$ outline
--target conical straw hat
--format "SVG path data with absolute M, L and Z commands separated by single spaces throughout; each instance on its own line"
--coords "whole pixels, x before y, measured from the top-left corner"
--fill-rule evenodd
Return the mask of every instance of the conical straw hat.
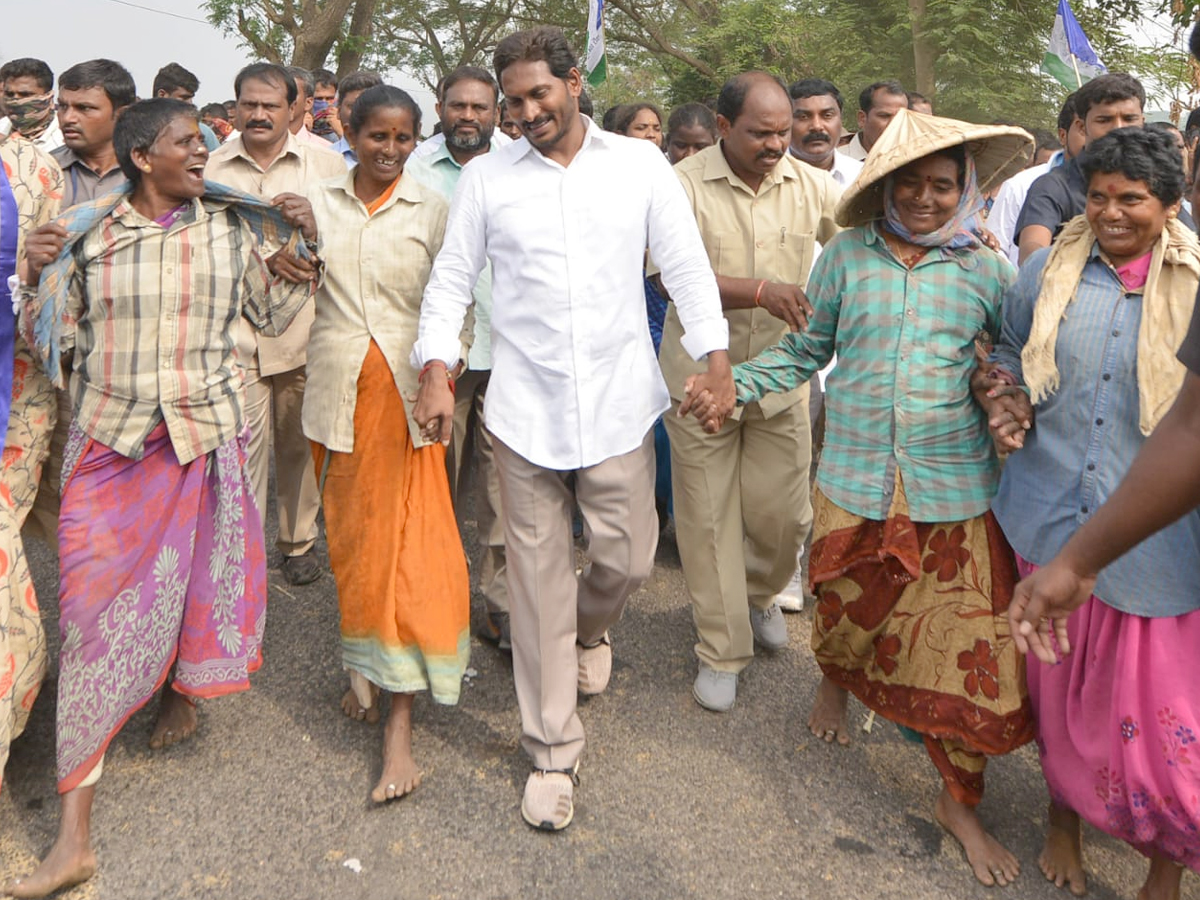
M 882 217 L 884 180 L 887 175 L 918 159 L 937 151 L 965 144 L 975 160 L 979 190 L 983 192 L 1024 168 L 1034 149 L 1034 138 L 1023 129 L 1013 126 L 981 125 L 901 109 L 895 116 L 870 151 L 859 175 L 844 193 L 836 208 L 836 221 L 844 227 L 858 226 Z

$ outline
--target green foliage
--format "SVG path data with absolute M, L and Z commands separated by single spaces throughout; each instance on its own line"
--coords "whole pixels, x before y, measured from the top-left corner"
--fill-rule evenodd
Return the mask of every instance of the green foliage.
M 808 76 L 826 77 L 838 84 L 847 100 L 847 122 L 853 126 L 858 90 L 874 81 L 894 77 L 911 89 L 918 82 L 913 19 L 924 8 L 921 46 L 932 66 L 933 100 L 938 113 L 978 121 L 1009 120 L 1028 126 L 1052 126 L 1066 91 L 1039 70 L 1054 19 L 1055 0 L 606 0 L 609 81 L 592 92 L 598 110 L 637 98 L 668 104 L 713 99 L 727 77 L 749 69 L 766 69 L 789 81 Z M 291 61 L 299 49 L 314 54 L 339 51 L 357 41 L 365 65 L 406 70 L 433 85 L 441 75 L 466 62 L 487 67 L 496 42 L 511 30 L 539 23 L 559 24 L 581 54 L 585 43 L 586 0 L 378 0 L 370 34 L 355 39 L 347 33 L 349 16 L 334 24 L 327 44 L 303 32 L 322 11 L 351 0 L 206 0 L 210 20 L 238 34 L 252 51 L 265 58 Z M 1186 56 L 1178 46 L 1136 46 L 1129 36 L 1143 5 L 1136 0 L 1075 0 L 1073 7 L 1098 54 L 1111 71 L 1129 71 L 1142 78 L 1157 103 L 1167 105 L 1192 78 Z M 1171 6 L 1180 22 L 1195 16 L 1200 0 L 1151 0 L 1163 8 Z

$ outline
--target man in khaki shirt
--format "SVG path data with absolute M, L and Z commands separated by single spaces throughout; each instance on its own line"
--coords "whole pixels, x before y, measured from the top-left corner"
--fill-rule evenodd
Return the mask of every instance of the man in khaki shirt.
M 310 299 L 281 337 L 262 337 L 243 321 L 239 352 L 246 370 L 246 418 L 251 431 L 247 465 L 260 511 L 265 521 L 269 465 L 268 452 L 273 434 L 279 525 L 277 546 L 284 556 L 282 572 L 291 584 L 304 584 L 316 580 L 322 572 L 312 549 L 316 540 L 319 497 L 310 448 L 301 426 L 307 344 L 315 307 Z M 287 191 L 306 197 L 318 182 L 335 177 L 345 178 L 346 169 L 340 155 L 299 142 L 288 130 L 292 107 L 298 101 L 295 82 L 282 67 L 258 62 L 243 69 L 235 79 L 237 137 L 229 140 L 210 156 L 205 178 L 231 186 L 267 200 Z
M 788 584 L 812 521 L 808 474 L 811 452 L 807 385 L 735 411 L 715 435 L 706 434 L 693 417 L 664 416 L 670 440 L 676 534 L 698 635 L 699 672 L 693 694 L 704 708 L 725 712 L 736 699 L 737 675 L 752 659 L 754 639 L 773 651 L 787 644 L 787 630 L 773 596 Z M 814 242 L 825 243 L 835 235 L 834 210 L 839 190 L 832 178 L 789 157 L 792 104 L 784 84 L 766 73 L 751 71 L 726 82 L 717 101 L 720 142 L 675 166 L 691 202 L 717 281 L 730 331 L 730 362 L 744 362 L 806 324 L 809 305 L 803 291 L 814 257 Z M 659 361 L 672 398 L 682 401 L 686 377 L 702 370 L 682 349 L 679 319 L 672 303 L 668 310 Z

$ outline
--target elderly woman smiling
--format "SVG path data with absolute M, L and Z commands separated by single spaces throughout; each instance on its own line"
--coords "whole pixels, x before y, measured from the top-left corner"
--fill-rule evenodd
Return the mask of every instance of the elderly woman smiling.
M 1002 335 L 991 360 L 997 368 L 976 378 L 977 396 L 988 411 L 994 437 L 1012 452 L 993 509 L 1016 552 L 1023 576 L 1050 562 L 1076 530 L 1109 498 L 1180 390 L 1186 370 L 1174 355 L 1186 335 L 1200 278 L 1200 244 L 1176 218 L 1185 181 L 1179 154 L 1167 135 L 1122 128 L 1093 143 L 1079 161 L 1088 185 L 1086 212 L 1067 224 L 1054 245 L 1030 256 L 1005 302 Z M 1080 895 L 1085 889 L 1079 817 L 1140 850 L 1152 863 L 1139 900 L 1178 898 L 1183 865 L 1200 871 L 1200 771 L 1196 739 L 1200 734 L 1200 689 L 1195 677 L 1195 654 L 1200 645 L 1200 513 L 1193 511 L 1099 572 L 1093 595 L 1066 623 L 1071 654 L 1062 665 L 1029 662 L 1028 684 L 1039 728 L 1041 759 L 1051 798 L 1047 839 L 1040 863 L 1046 877 Z
M 1032 717 L 1024 690 L 1022 664 L 1004 617 L 1017 576 L 1011 550 L 989 509 L 1000 470 L 985 421 L 969 390 L 979 332 L 998 333 L 1002 295 L 1015 275 L 1006 260 L 980 243 L 972 230 L 987 186 L 1022 166 L 1033 144 L 1021 129 L 975 125 L 901 111 L 874 147 L 866 165 L 837 206 L 837 223 L 851 227 L 828 242 L 807 284 L 814 311 L 805 330 L 787 334 L 779 344 L 733 370 L 739 404 L 808 381 L 837 354 L 839 363 L 828 379 L 826 443 L 817 478 L 810 571 L 818 597 L 811 644 L 825 676 L 808 723 L 815 735 L 847 743 L 846 691 L 919 738 L 945 782 L 934 809 L 939 822 L 962 843 L 975 876 L 985 885 L 1009 884 L 1020 872 L 1017 859 L 985 831 L 975 809 L 982 800 L 986 757 L 1008 752 L 1033 738 Z M 705 422 L 721 414 L 700 377 L 688 385 L 688 406 Z

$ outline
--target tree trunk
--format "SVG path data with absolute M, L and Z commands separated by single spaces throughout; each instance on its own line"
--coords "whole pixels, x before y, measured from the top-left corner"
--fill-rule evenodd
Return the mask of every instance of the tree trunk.
M 926 29 L 927 0 L 908 0 L 908 5 L 913 41 L 915 80 L 915 90 L 932 100 L 936 92 L 936 82 L 934 74 L 934 65 L 937 55 L 937 50 L 929 40 Z
M 359 69 L 364 52 L 368 45 L 371 34 L 374 14 L 379 0 L 356 0 L 347 34 L 340 44 L 337 60 L 337 76 L 339 80 L 346 75 Z

